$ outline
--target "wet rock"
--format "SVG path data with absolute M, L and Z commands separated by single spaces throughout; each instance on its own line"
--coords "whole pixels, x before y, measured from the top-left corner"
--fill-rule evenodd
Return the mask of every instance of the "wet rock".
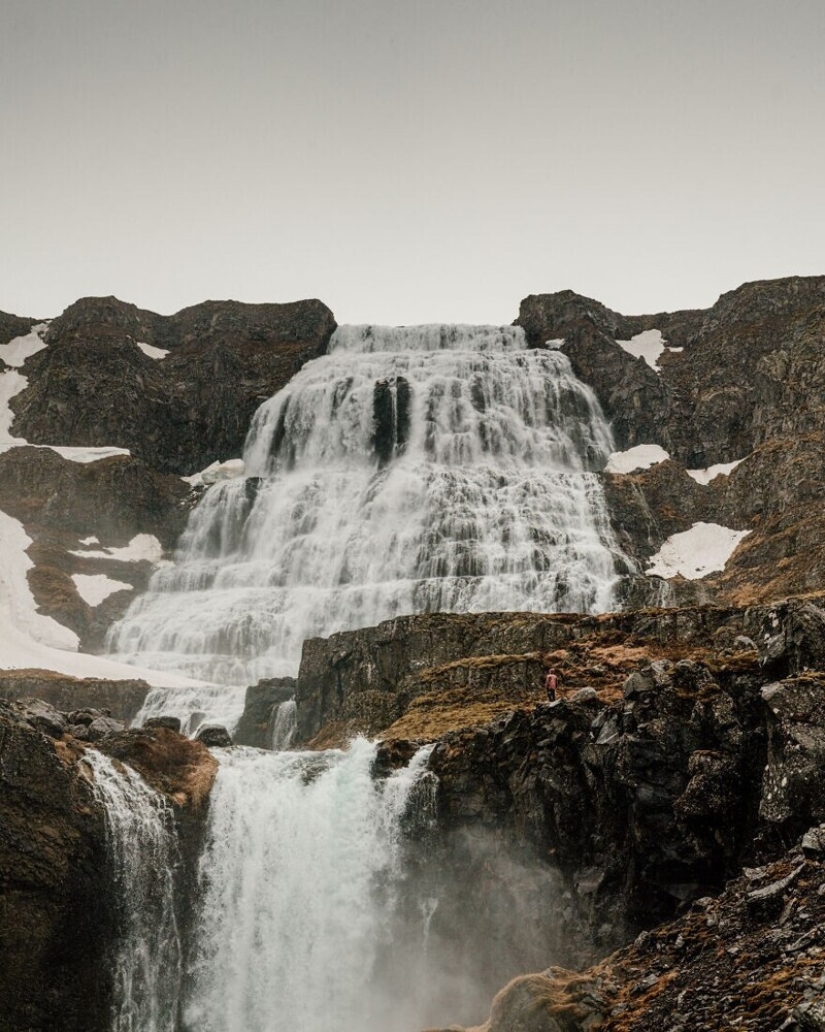
M 233 745 L 232 738 L 225 727 L 217 725 L 204 725 L 199 728 L 195 737 L 197 741 L 210 748 L 219 747 L 227 747 Z
M 70 722 L 66 715 L 60 712 L 48 703 L 40 699 L 32 698 L 25 698 L 20 700 L 21 712 L 27 721 L 39 730 L 44 732 L 54 738 L 60 738 L 67 728 Z
M 235 744 L 251 746 L 259 748 L 271 748 L 273 720 L 278 707 L 295 696 L 296 682 L 295 678 L 285 677 L 262 680 L 246 689 L 243 713 L 235 729 L 234 740 Z
M 144 680 L 110 680 L 94 678 L 77 678 L 51 671 L 11 670 L 0 672 L 0 699 L 13 702 L 33 697 L 65 714 L 80 710 L 101 711 L 106 715 L 127 723 L 133 719 L 142 706 L 150 687 Z

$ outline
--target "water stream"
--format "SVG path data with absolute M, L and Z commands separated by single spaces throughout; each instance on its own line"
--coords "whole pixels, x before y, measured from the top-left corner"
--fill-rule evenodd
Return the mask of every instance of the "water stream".
M 520 328 L 441 326 L 394 328 L 344 326 L 335 331 L 328 355 L 305 365 L 289 384 L 256 411 L 245 448 L 245 477 L 211 486 L 191 517 L 174 565 L 156 572 L 147 594 L 136 600 L 110 635 L 110 647 L 118 658 L 202 678 L 221 685 L 248 685 L 263 677 L 295 675 L 305 638 L 370 625 L 400 614 L 437 611 L 602 611 L 610 608 L 617 579 L 617 555 L 596 471 L 612 448 L 610 432 L 592 392 L 575 377 L 565 356 L 556 351 L 529 350 Z M 221 705 L 208 698 L 201 707 L 210 713 Z

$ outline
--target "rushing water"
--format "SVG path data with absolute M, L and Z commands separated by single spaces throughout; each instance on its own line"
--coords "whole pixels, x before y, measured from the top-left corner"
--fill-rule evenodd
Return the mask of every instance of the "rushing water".
M 114 1009 L 111 1032 L 176 1032 L 182 973 L 182 949 L 175 916 L 173 875 L 177 854 L 170 804 L 127 765 L 116 766 L 108 757 L 94 750 L 87 750 L 85 760 L 94 773 L 93 788 L 105 811 L 109 854 L 118 908 L 118 940 L 114 960 Z
M 406 328 L 338 327 L 327 355 L 308 364 L 255 414 L 244 453 L 246 477 L 212 486 L 190 519 L 175 565 L 157 572 L 146 595 L 136 600 L 109 640 L 120 658 L 225 684 L 252 684 L 260 678 L 295 674 L 305 638 L 376 623 L 399 614 L 433 611 L 597 611 L 609 609 L 617 577 L 614 546 L 599 482 L 594 474 L 612 448 L 609 429 L 591 391 L 573 375 L 567 359 L 556 351 L 528 350 L 519 328 L 426 326 Z
M 396 883 L 401 880 L 401 824 L 411 792 L 425 765 L 429 750 L 421 751 L 408 768 L 385 780 L 372 778 L 375 746 L 359 739 L 348 750 L 323 753 L 274 753 L 238 748 L 224 755 L 211 798 L 209 838 L 201 864 L 202 896 L 200 917 L 195 933 L 193 982 L 184 1011 L 185 1026 L 204 1032 L 323 1032 L 332 1026 L 341 1032 L 356 1032 L 375 1027 L 392 1028 L 391 1023 L 376 1023 L 377 1014 L 386 1003 L 375 967 L 381 952 L 391 948 Z

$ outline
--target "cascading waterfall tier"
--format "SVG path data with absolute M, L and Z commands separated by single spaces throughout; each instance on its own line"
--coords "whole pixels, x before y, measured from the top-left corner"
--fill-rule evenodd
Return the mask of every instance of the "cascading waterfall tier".
M 371 776 L 377 746 L 357 739 L 348 750 L 322 753 L 271 753 L 238 747 L 224 755 L 211 795 L 208 842 L 201 862 L 202 892 L 190 985 L 183 1010 L 184 1027 L 209 1032 L 354 1032 L 370 1028 L 388 1030 L 406 1027 L 378 970 L 380 958 L 393 943 L 396 886 L 401 878 L 402 819 L 408 814 L 412 792 L 425 770 L 430 748 L 419 751 L 407 768 L 382 781 Z
M 148 785 L 139 774 L 126 765 L 116 766 L 106 755 L 89 749 L 83 758 L 93 771 L 93 791 L 104 807 L 109 853 L 118 907 L 118 940 L 113 961 L 113 986 L 114 1004 L 111 1032 L 177 1032 L 178 1006 L 182 975 L 182 950 L 175 916 L 173 874 L 178 854 L 169 803 Z
M 575 377 L 565 356 L 555 350 L 528 350 L 521 329 L 511 327 L 430 326 L 402 328 L 344 326 L 335 331 L 328 355 L 307 364 L 285 388 L 258 409 L 247 437 L 244 478 L 213 485 L 192 515 L 174 566 L 156 572 L 148 593 L 135 602 L 109 639 L 119 658 L 228 685 L 247 685 L 261 678 L 295 674 L 305 638 L 374 624 L 401 614 L 435 611 L 602 611 L 610 608 L 616 578 L 616 549 L 595 471 L 613 448 L 609 428 L 591 391 Z

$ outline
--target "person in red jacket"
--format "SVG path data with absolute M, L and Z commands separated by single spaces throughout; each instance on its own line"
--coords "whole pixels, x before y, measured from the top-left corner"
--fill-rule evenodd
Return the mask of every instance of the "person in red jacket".
M 558 686 L 558 677 L 555 669 L 550 669 L 547 673 L 544 684 L 547 696 L 548 702 L 553 702 L 556 698 L 556 694 Z

